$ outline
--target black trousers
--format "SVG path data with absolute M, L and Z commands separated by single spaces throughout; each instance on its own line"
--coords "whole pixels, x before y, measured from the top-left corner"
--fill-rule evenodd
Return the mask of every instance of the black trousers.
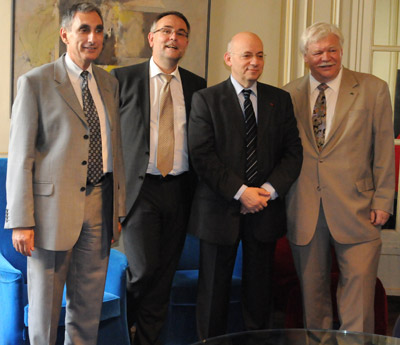
M 190 206 L 187 190 L 189 181 L 188 174 L 183 174 L 175 177 L 167 175 L 166 179 L 158 176 L 146 175 L 141 191 L 132 209 L 123 224 L 123 232 L 124 246 L 129 265 L 127 288 L 128 288 L 128 315 L 129 323 L 136 323 L 136 332 L 134 340 L 134 345 L 149 345 L 160 344 L 160 333 L 166 318 L 172 281 L 182 250 L 186 233 L 186 229 Z
M 244 325 L 246 330 L 269 329 L 272 305 L 272 274 L 274 254 L 276 242 L 260 242 L 253 235 L 252 231 L 246 227 L 245 215 L 243 216 L 240 233 L 240 237 L 235 245 L 220 245 L 200 240 L 200 267 L 196 314 L 198 335 L 201 340 L 225 334 L 227 329 L 228 310 L 232 276 L 238 244 L 242 239 L 243 257 L 242 288 L 242 309 Z

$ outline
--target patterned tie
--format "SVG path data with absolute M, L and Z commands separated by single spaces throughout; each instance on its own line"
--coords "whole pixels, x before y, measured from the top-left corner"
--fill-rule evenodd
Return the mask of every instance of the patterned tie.
M 244 96 L 245 101 L 244 102 L 245 124 L 246 134 L 246 178 L 248 186 L 252 186 L 258 173 L 257 168 L 257 155 L 256 151 L 257 143 L 257 125 L 254 110 L 250 99 L 251 89 L 243 89 L 242 92 Z
M 160 93 L 160 104 L 158 136 L 157 163 L 157 167 L 158 169 L 164 177 L 173 169 L 174 157 L 174 118 L 173 103 L 170 90 L 170 83 L 173 76 L 171 75 L 162 74 L 160 75 L 164 82 L 163 86 Z
M 326 100 L 324 91 L 329 87 L 324 82 L 318 86 L 319 91 L 320 91 L 315 103 L 313 111 L 312 119 L 315 139 L 318 147 L 319 151 L 321 151 L 324 144 L 325 139 L 326 121 Z
M 88 86 L 88 71 L 83 71 L 81 75 L 83 79 L 82 88 L 83 110 L 87 120 L 89 127 L 90 134 L 89 147 L 88 170 L 88 179 L 92 184 L 96 184 L 101 178 L 103 174 L 102 142 L 101 137 L 100 124 L 98 115 L 97 110 Z

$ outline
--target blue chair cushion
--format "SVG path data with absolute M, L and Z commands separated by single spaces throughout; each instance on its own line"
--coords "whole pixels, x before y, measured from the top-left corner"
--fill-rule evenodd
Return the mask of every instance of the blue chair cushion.
M 175 274 L 171 291 L 170 305 L 195 305 L 197 297 L 198 270 L 178 270 Z M 241 293 L 241 278 L 233 274 L 232 279 L 230 302 L 235 302 L 240 301 Z
M 110 293 L 106 292 L 104 294 L 102 308 L 100 321 L 107 320 L 114 317 L 119 317 L 121 312 L 120 309 L 120 297 Z M 65 294 L 65 290 L 64 292 L 62 306 L 59 323 L 59 326 L 65 326 L 66 305 Z M 28 319 L 29 303 L 24 308 L 24 323 L 27 328 L 28 326 Z

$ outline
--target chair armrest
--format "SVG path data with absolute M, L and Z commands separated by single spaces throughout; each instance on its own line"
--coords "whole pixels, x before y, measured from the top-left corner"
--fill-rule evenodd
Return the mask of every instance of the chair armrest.
M 126 280 L 126 270 L 128 266 L 127 258 L 123 253 L 115 249 L 111 249 L 106 280 L 105 291 L 109 292 L 120 297 L 125 296 Z

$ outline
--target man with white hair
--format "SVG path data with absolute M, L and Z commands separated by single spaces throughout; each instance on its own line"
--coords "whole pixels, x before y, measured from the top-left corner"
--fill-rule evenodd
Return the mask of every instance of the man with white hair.
M 304 159 L 300 176 L 287 195 L 288 235 L 301 284 L 304 309 L 304 324 L 306 328 L 323 329 L 332 329 L 332 310 L 330 288 L 331 254 L 330 245 L 334 248 L 340 270 L 340 276 L 337 294 L 340 329 L 374 333 L 374 298 L 376 277 L 381 248 L 380 229 L 385 224 L 393 210 L 394 185 L 394 147 L 391 103 L 387 83 L 369 74 L 354 72 L 342 67 L 343 35 L 336 26 L 325 23 L 316 23 L 305 30 L 301 40 L 301 51 L 311 73 L 288 84 L 283 88 L 291 93 L 293 104 L 304 152 Z

